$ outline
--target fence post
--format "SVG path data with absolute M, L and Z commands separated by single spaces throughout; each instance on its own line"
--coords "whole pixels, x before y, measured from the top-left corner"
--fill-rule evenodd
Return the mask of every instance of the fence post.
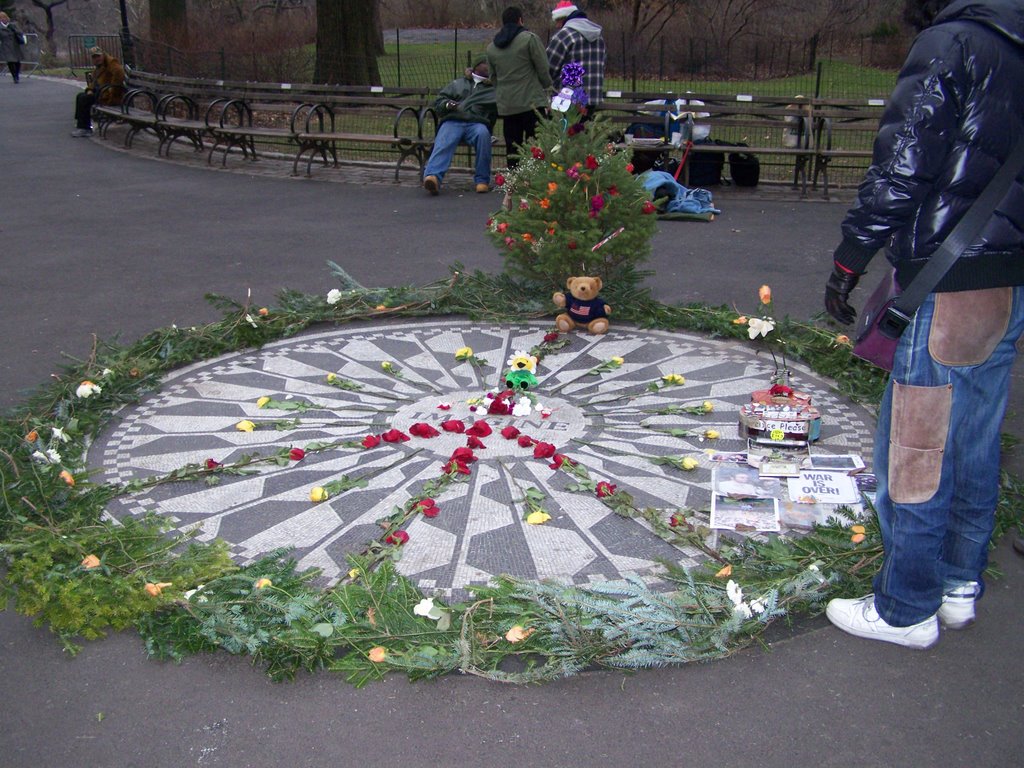
M 664 79 L 664 62 L 665 56 L 664 37 L 663 35 L 659 37 L 659 80 Z
M 402 87 L 402 72 L 401 59 L 400 36 L 400 30 L 396 26 L 396 47 L 397 69 L 397 87 Z
M 458 27 L 456 26 L 454 30 L 454 44 L 453 67 L 453 77 L 458 77 Z
M 821 88 L 823 69 L 823 61 L 819 61 L 817 64 L 817 70 L 815 88 L 815 98 L 821 98 Z
M 220 64 L 221 80 L 228 80 L 227 74 L 226 65 L 226 53 L 224 48 L 222 47 L 219 52 L 220 58 Z

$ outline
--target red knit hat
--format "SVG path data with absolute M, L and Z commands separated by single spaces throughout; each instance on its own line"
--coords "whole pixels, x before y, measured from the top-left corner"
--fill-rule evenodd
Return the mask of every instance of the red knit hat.
M 560 0 L 552 11 L 551 14 L 553 20 L 558 20 L 569 16 L 578 10 L 577 6 L 569 0 Z

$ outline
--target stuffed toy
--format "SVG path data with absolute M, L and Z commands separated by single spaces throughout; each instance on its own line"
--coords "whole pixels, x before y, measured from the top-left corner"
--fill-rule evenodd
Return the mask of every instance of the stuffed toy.
M 585 326 L 591 334 L 605 334 L 609 327 L 609 320 L 612 310 L 598 294 L 603 284 L 600 277 L 590 277 L 580 276 L 567 278 L 568 295 L 557 291 L 553 296 L 553 302 L 559 307 L 567 310 L 556 317 L 555 324 L 559 331 L 567 332 L 578 326 Z

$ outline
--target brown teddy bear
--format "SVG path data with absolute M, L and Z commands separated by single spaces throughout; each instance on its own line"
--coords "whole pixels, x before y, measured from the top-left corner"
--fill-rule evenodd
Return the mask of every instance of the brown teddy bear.
M 609 327 L 609 320 L 612 310 L 598 294 L 603 284 L 600 277 L 577 276 L 568 278 L 567 285 L 569 295 L 557 291 L 553 296 L 553 302 L 559 307 L 567 310 L 556 317 L 555 324 L 559 331 L 567 332 L 580 325 L 585 326 L 591 334 L 605 334 Z

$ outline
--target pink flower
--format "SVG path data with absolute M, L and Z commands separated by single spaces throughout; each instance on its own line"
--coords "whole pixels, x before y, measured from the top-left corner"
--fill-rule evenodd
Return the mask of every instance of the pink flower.
M 381 439 L 389 443 L 394 443 L 409 441 L 410 437 L 397 429 L 391 429 L 381 435 Z
M 556 448 L 553 444 L 545 442 L 537 442 L 534 447 L 534 458 L 550 458 L 554 456 Z
M 388 544 L 397 545 L 403 545 L 409 541 L 409 534 L 402 530 L 397 530 L 385 538 L 385 542 Z
M 501 434 L 505 439 L 509 440 L 517 438 L 520 434 L 520 430 L 514 426 L 508 425 L 501 430 Z
M 491 434 L 492 430 L 489 424 L 484 420 L 477 420 L 473 425 L 473 426 L 466 430 L 466 434 L 473 435 L 480 437 L 485 437 Z
M 603 208 L 605 204 L 605 200 L 603 195 L 594 195 L 590 200 L 590 207 L 592 211 L 596 212 L 600 212 Z
M 440 435 L 440 432 L 432 426 L 426 423 L 421 422 L 413 424 L 410 428 L 410 432 L 413 436 L 421 438 L 432 438 Z
M 531 447 L 535 443 L 534 439 L 526 435 L 522 434 L 518 438 L 518 445 L 525 448 Z
M 362 441 L 362 445 L 364 448 L 371 449 L 376 447 L 380 444 L 381 440 L 379 436 L 373 435 L 367 435 Z
M 495 175 L 495 184 L 500 187 L 504 185 L 506 180 L 504 176 L 500 173 Z
M 465 424 L 460 420 L 448 420 L 441 423 L 442 429 L 447 432 L 462 433 L 465 431 Z
M 605 498 L 613 495 L 616 491 L 617 486 L 606 481 L 600 481 L 596 487 L 596 494 L 598 498 Z
M 294 447 L 289 452 L 289 458 L 294 461 L 298 461 L 302 460 L 306 456 L 305 452 L 302 448 Z
M 485 449 L 486 445 L 475 435 L 469 435 L 467 442 L 467 447 L 471 449 Z

